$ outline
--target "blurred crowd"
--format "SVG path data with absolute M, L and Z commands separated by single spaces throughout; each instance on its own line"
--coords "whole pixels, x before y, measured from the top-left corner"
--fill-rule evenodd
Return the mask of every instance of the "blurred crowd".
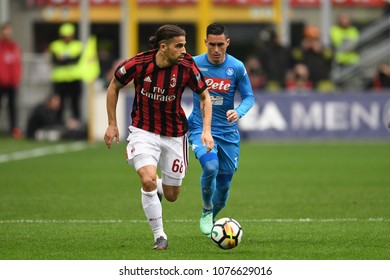
M 62 24 L 58 31 L 58 38 L 50 43 L 46 52 L 49 56 L 52 70 L 50 90 L 44 100 L 28 113 L 27 127 L 20 127 L 17 103 L 18 91 L 22 78 L 22 65 L 20 48 L 12 37 L 12 26 L 8 23 L 4 23 L 1 27 L 0 40 L 0 110 L 6 106 L 1 105 L 7 102 L 9 135 L 15 138 L 20 138 L 24 135 L 29 138 L 42 140 L 59 139 L 83 139 L 87 137 L 87 128 L 81 119 L 82 111 L 81 103 L 83 76 L 87 73 L 79 68 L 83 49 L 82 43 L 76 38 L 75 26 L 68 23 Z M 243 58 L 254 92 L 261 93 L 300 93 L 304 92 L 327 93 L 335 93 L 344 90 L 348 85 L 334 82 L 332 78 L 332 72 L 336 65 L 341 70 L 358 64 L 360 59 L 356 46 L 360 36 L 359 29 L 353 25 L 350 15 L 344 12 L 338 16 L 338 20 L 329 31 L 329 45 L 323 45 L 320 29 L 312 24 L 304 27 L 301 41 L 293 46 L 285 46 L 282 42 L 277 30 L 272 28 L 267 29 L 262 32 L 262 41 L 255 53 Z M 366 90 L 379 92 L 390 89 L 390 68 L 389 61 L 385 61 L 377 66 L 375 74 L 364 86 Z M 113 74 L 114 68 L 118 62 L 105 47 L 102 43 L 98 50 L 100 69 L 100 79 L 106 87 Z
M 52 42 L 48 48 L 47 53 L 50 58 L 52 66 L 51 81 L 51 85 L 46 97 L 43 101 L 35 105 L 29 113 L 26 128 L 20 127 L 18 101 L 17 103 L 22 76 L 22 66 L 21 51 L 19 45 L 13 40 L 13 30 L 11 24 L 7 22 L 1 25 L 0 30 L 0 110 L 2 107 L 2 100 L 6 101 L 8 113 L 8 124 L 9 134 L 16 139 L 24 137 L 31 139 L 53 141 L 63 139 L 86 139 L 87 135 L 87 129 L 81 118 L 82 70 L 80 63 L 83 47 L 81 42 L 75 38 L 75 25 L 64 22 L 59 29 L 58 38 Z M 70 116 L 65 116 L 65 108 L 69 105 Z
M 335 83 L 332 79 L 332 69 L 337 65 L 341 70 L 359 63 L 359 55 L 355 48 L 357 42 L 360 36 L 359 30 L 352 24 L 349 14 L 345 13 L 341 13 L 338 18 L 338 22 L 331 29 L 329 33 L 330 46 L 325 46 L 321 41 L 321 36 L 320 29 L 316 26 L 308 25 L 303 29 L 302 40 L 298 46 L 291 47 L 287 47 L 282 44 L 279 35 L 276 30 L 270 29 L 265 31 L 265 39 L 257 54 L 248 56 L 245 61 L 245 63 L 254 91 L 270 93 L 284 91 L 292 93 L 301 92 L 309 92 L 330 93 L 345 89 L 348 85 L 340 83 Z M 390 89 L 390 66 L 385 63 L 381 63 L 377 68 L 376 74 L 365 86 L 366 90 L 380 91 L 384 89 Z

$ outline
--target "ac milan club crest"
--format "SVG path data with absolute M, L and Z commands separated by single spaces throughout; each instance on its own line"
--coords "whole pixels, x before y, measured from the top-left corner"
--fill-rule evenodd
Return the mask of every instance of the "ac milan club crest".
M 170 85 L 171 87 L 175 87 L 176 85 L 176 80 L 175 76 L 173 76 L 170 81 Z

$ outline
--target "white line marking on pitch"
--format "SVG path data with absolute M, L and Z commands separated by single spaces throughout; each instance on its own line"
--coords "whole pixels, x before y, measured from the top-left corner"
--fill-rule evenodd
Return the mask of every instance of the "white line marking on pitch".
M 86 142 L 75 142 L 68 144 L 60 144 L 52 146 L 42 147 L 29 150 L 22 151 L 5 154 L 0 154 L 0 163 L 4 163 L 12 161 L 27 159 L 49 155 L 56 154 L 79 151 L 84 149 L 88 146 Z
M 270 223 L 274 222 L 279 223 L 321 223 L 344 222 L 390 222 L 390 219 L 386 218 L 365 218 L 367 219 L 359 218 L 342 218 L 326 219 L 304 218 L 300 218 L 298 219 L 244 219 L 239 222 L 265 223 Z M 30 223 L 39 224 L 39 223 L 44 224 L 92 224 L 115 223 L 146 223 L 146 220 L 117 220 L 113 219 L 101 220 L 77 220 L 69 219 L 71 220 L 39 219 L 16 219 L 14 220 L 0 220 L 0 224 L 26 224 Z M 188 223 L 193 223 L 198 222 L 198 220 L 186 219 L 176 219 L 172 220 L 168 220 L 165 222 Z

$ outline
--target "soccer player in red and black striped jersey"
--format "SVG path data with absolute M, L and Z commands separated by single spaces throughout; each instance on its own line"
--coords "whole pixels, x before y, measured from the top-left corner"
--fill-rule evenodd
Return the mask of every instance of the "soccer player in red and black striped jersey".
M 132 121 L 129 127 L 128 145 L 126 150 L 128 163 L 135 166 L 142 185 L 142 205 L 154 235 L 154 250 L 165 250 L 168 246 L 168 240 L 163 228 L 161 202 L 159 198 L 163 195 L 169 201 L 175 201 L 179 194 L 181 184 L 186 172 L 188 158 L 187 129 L 187 118 L 181 106 L 181 98 L 185 88 L 187 86 L 199 95 L 203 119 L 203 131 L 200 139 L 210 152 L 214 145 L 211 133 L 211 122 L 212 108 L 210 98 L 204 78 L 190 55 L 185 52 L 186 34 L 184 30 L 175 25 L 162 25 L 149 40 L 153 50 L 140 53 L 131 58 L 121 62 L 118 66 L 107 90 L 107 103 L 108 125 L 104 138 L 109 149 L 113 141 L 119 142 L 119 133 L 116 116 L 116 107 L 120 89 L 133 80 L 135 93 L 131 116 Z M 157 167 L 161 170 L 162 178 L 158 180 Z

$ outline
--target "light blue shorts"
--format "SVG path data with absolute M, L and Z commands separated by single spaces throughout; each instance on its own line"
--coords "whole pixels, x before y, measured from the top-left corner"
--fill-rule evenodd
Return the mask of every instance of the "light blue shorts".
M 238 169 L 238 165 L 240 154 L 240 136 L 238 131 L 234 131 L 226 134 L 212 135 L 214 140 L 214 149 L 209 153 L 216 153 L 218 157 L 219 163 L 219 173 L 234 173 Z M 191 132 L 190 130 L 189 134 L 189 141 L 191 148 L 194 152 L 195 156 L 198 160 L 206 153 L 206 146 L 202 146 L 201 139 L 201 132 Z

